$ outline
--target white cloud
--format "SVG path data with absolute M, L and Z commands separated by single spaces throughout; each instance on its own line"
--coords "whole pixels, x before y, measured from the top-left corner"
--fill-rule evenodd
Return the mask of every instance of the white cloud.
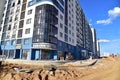
M 107 19 L 105 20 L 99 20 L 98 19 L 97 24 L 110 24 L 112 20 L 111 19 Z
M 108 14 L 109 18 L 108 19 L 100 20 L 97 21 L 97 24 L 109 24 L 116 18 L 120 16 L 120 7 L 114 7 L 114 9 L 108 11 Z
M 110 18 L 115 18 L 119 16 L 120 16 L 120 7 L 116 7 L 112 10 L 109 10 L 108 13 Z
M 110 40 L 102 39 L 97 41 L 101 42 L 99 43 L 105 43 L 110 42 Z
M 119 51 L 120 53 L 120 39 L 115 39 L 117 40 L 110 40 L 107 44 L 105 43 L 100 44 L 101 55 L 102 54 L 104 53 L 102 52 L 107 52 L 117 54 Z
M 91 22 L 89 25 L 92 26 Z

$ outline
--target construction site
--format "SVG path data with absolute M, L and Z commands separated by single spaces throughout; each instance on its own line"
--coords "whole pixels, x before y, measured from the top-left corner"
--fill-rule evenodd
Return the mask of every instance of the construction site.
M 43 60 L 39 61 L 35 61 L 19 60 L 10 59 L 2 60 L 0 62 L 0 80 L 120 80 L 120 75 L 119 77 L 120 71 L 120 59 L 119 57 L 115 57 L 111 56 L 112 57 L 106 57 L 99 59 L 80 60 L 74 61 L 65 60 L 57 61 L 58 60 L 54 61 L 51 60 L 47 61 Z

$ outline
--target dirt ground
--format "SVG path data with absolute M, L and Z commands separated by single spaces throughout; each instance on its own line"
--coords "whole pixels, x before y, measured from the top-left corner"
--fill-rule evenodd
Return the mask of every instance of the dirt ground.
M 7 63 L 2 64 L 0 68 L 0 80 L 120 80 L 120 75 L 119 77 L 120 71 L 120 58 L 114 58 L 108 57 L 110 58 L 103 58 L 99 60 L 98 61 L 95 65 L 87 67 L 84 67 L 74 66 L 79 63 L 75 63 L 67 66 L 67 68 L 63 69 L 58 69 L 53 72 L 55 73 L 51 75 L 51 72 L 50 71 L 45 69 L 41 66 L 25 65 L 22 64 L 22 65 L 19 64 Z M 29 69 L 33 70 L 33 71 L 29 73 L 23 72 L 17 72 L 15 69 L 14 71 L 14 67 L 19 67 L 23 69 Z

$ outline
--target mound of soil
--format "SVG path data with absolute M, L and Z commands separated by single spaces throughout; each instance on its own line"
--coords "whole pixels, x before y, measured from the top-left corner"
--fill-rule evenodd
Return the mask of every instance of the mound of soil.
M 30 66 L 32 65 L 19 64 L 7 63 L 3 63 L 0 67 L 0 80 L 120 80 L 119 74 L 120 72 L 120 62 L 117 60 L 120 60 L 120 59 L 116 59 L 116 60 L 112 58 L 106 58 L 99 60 L 98 63 L 93 66 L 87 67 L 77 67 L 73 66 L 72 68 L 71 64 L 69 68 L 69 65 L 67 69 L 57 69 L 51 73 L 51 71 L 49 70 L 44 69 L 42 66 L 36 65 L 34 65 Z M 31 69 L 34 71 L 30 72 L 19 72 L 14 69 L 16 67 L 23 69 Z

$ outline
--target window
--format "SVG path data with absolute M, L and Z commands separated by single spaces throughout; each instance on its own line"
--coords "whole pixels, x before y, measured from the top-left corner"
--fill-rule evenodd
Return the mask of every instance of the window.
M 25 15 L 25 12 L 22 12 L 20 18 L 20 19 L 24 19 Z
M 63 24 L 61 22 L 60 24 L 60 28 L 63 28 Z
M 29 28 L 25 30 L 25 34 L 30 34 L 30 28 Z
M 4 24 L 8 24 L 6 23 L 10 22 L 10 19 L 6 18 Z
M 31 22 L 31 18 L 29 19 L 27 19 L 26 24 L 30 24 Z
M 11 45 L 15 45 L 15 40 L 12 40 L 12 41 Z
M 22 59 L 27 59 L 27 55 L 31 54 L 30 53 L 30 50 L 28 49 L 24 50 L 22 52 Z
M 18 20 L 18 15 L 15 16 L 15 21 Z
M 22 7 L 22 11 L 26 10 L 26 4 L 23 4 Z
M 17 42 L 17 44 L 21 44 L 21 39 L 18 39 Z
M 10 17 L 9 22 L 12 22 L 12 17 Z
M 69 34 L 71 34 L 71 30 L 69 30 Z
M 60 37 L 63 37 L 63 33 L 61 31 L 60 33 Z
M 72 33 L 73 38 L 74 37 L 74 33 Z
M 14 58 L 14 50 L 10 50 L 9 53 L 9 58 Z
M 71 11 L 69 9 L 69 14 L 71 14 Z
M 14 12 L 14 9 L 11 9 L 10 15 L 11 13 L 11 16 Z
M 22 37 L 22 29 L 18 31 L 18 37 Z
M 69 4 L 70 9 L 71 7 L 71 5 Z
M 1 41 L 1 45 L 4 45 L 4 41 Z
M 16 10 L 16 13 L 20 11 L 20 6 L 18 6 Z
M 74 12 L 73 8 L 72 11 L 73 12 Z
M 29 1 L 31 2 L 28 2 L 28 6 L 32 6 L 34 2 L 33 1 Z
M 4 50 L 4 54 L 7 58 L 8 56 L 8 50 Z
M 27 38 L 28 39 L 24 39 L 24 44 L 29 44 L 29 39 Z
M 63 20 L 63 17 L 60 13 L 60 19 Z
M 72 6 L 75 6 L 73 4 L 72 2 Z
M 12 38 L 15 38 L 16 36 L 16 31 L 13 31 L 12 36 Z
M 69 27 L 71 27 L 71 24 L 69 22 Z
M 13 8 L 15 5 L 15 3 L 13 3 L 12 6 Z
M 69 40 L 71 43 L 71 38 L 69 36 Z
M 74 43 L 74 39 L 72 39 L 72 43 Z
M 49 41 L 52 43 L 57 44 L 57 38 L 50 36 Z
M 32 14 L 32 10 L 33 9 L 29 10 L 27 14 L 29 15 Z
M 69 28 L 65 27 L 65 33 L 69 34 L 68 33 L 68 29 Z
M 6 41 L 6 45 L 9 45 L 10 43 L 10 41 Z
M 10 32 L 8 32 L 7 35 L 6 39 L 9 39 L 10 37 Z
M 3 21 L 2 19 L 0 24 L 4 23 L 3 22 Z
M 68 41 L 68 35 L 65 34 L 64 38 L 67 43 Z
M 3 27 L 0 27 L 0 32 L 2 28 Z
M 17 23 L 14 23 L 13 29 L 17 29 Z
M 2 35 L 2 39 L 3 41 L 6 37 L 6 33 L 3 33 Z
M 69 15 L 69 19 L 71 22 L 71 17 Z
M 18 0 L 18 4 L 22 3 L 20 1 L 20 0 Z
M 11 30 L 11 23 L 8 28 L 8 30 Z
M 20 20 L 19 27 L 19 28 L 23 28 L 24 22 L 24 20 L 22 20 L 21 22 Z

